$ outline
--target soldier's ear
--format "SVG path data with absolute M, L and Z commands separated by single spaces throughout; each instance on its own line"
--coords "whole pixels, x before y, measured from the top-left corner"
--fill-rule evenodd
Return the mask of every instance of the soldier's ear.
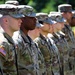
M 7 26 L 8 20 L 5 16 L 3 19 L 4 24 L 6 24 Z

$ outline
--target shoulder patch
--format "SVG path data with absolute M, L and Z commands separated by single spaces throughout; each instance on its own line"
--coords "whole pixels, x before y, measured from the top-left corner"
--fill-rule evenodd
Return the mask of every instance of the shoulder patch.
M 3 54 L 1 55 L 6 56 L 6 51 L 5 51 L 3 46 L 0 46 L 0 54 Z

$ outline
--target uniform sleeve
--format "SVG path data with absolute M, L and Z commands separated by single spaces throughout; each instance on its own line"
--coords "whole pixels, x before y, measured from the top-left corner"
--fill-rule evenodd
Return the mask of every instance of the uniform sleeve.
M 8 46 L 6 42 L 2 42 L 1 44 L 0 42 L 0 57 L 4 58 L 2 59 L 7 59 L 7 50 Z
M 14 46 L 10 44 L 7 42 L 3 42 L 1 43 L 0 44 L 0 58 L 3 63 L 3 64 L 7 66 L 7 64 L 11 65 L 11 67 L 14 62 Z

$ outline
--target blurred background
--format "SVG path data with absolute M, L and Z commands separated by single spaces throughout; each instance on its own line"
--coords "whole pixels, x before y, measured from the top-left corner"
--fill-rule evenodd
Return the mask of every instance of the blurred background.
M 30 6 L 34 7 L 35 11 L 38 12 L 44 12 L 49 13 L 51 11 L 57 11 L 57 9 L 58 5 L 64 3 L 68 3 L 72 5 L 74 11 L 75 9 L 75 0 L 16 0 L 19 1 L 20 6 L 21 5 L 32 5 Z M 6 3 L 4 2 L 9 0 L 7 0 L 0 0 L 0 4 Z M 10 0 L 10 1 L 11 1 L 12 0 Z

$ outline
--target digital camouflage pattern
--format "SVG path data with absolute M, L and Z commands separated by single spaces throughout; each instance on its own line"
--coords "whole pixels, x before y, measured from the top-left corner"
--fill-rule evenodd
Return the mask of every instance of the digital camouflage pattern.
M 47 75 L 53 75 L 53 74 L 56 75 L 57 74 L 59 75 L 59 72 L 58 71 L 59 71 L 59 66 L 58 66 L 58 58 L 56 53 L 55 50 L 53 51 L 53 49 L 52 49 L 53 47 L 51 45 L 53 45 L 53 44 L 51 44 L 51 41 L 49 42 L 50 39 L 48 38 L 43 37 L 43 35 L 41 33 L 40 36 L 34 40 L 40 49 L 44 57 L 46 68 L 47 69 Z M 51 44 L 51 45 L 50 45 Z M 51 47 L 50 47 L 51 46 Z
M 40 72 L 39 66 L 43 67 L 41 66 L 43 66 L 42 61 L 43 63 L 43 58 L 41 62 L 42 55 L 40 59 L 39 55 L 41 54 L 37 46 L 27 34 L 27 36 L 21 31 L 19 32 L 17 33 L 19 33 L 18 38 L 15 39 L 14 37 L 14 39 L 19 49 L 18 50 L 18 60 L 19 64 L 18 62 L 19 66 L 19 68 L 22 70 L 19 70 L 19 74 L 22 75 L 26 74 L 27 75 L 42 75 L 41 70 Z M 40 66 L 40 64 L 41 64 L 41 65 Z
M 69 52 L 68 50 L 69 56 L 69 60 L 70 70 L 73 72 L 70 74 L 74 75 L 75 73 L 75 63 L 74 65 L 75 61 L 75 55 L 74 57 L 75 49 L 75 45 L 74 47 L 75 43 L 75 40 L 73 32 L 70 26 L 71 25 L 65 25 L 65 27 L 62 31 L 65 33 L 65 37 L 67 40 L 69 47 Z
M 0 29 L 0 68 L 2 69 L 3 73 L 3 75 L 17 75 L 16 67 L 15 62 L 15 52 L 13 51 L 15 50 L 14 46 L 15 48 L 14 43 L 12 39 L 8 34 L 3 31 L 3 29 Z M 0 75 L 1 75 L 1 74 L 0 73 Z
M 64 35 L 59 32 L 54 34 L 54 39 L 57 46 L 59 50 L 60 58 L 61 67 L 61 71 L 62 75 L 65 75 L 70 74 L 68 75 L 74 74 L 72 72 L 74 71 L 70 70 L 70 64 L 69 60 L 70 62 L 69 58 L 70 60 L 69 53 L 69 46 L 67 41 Z

